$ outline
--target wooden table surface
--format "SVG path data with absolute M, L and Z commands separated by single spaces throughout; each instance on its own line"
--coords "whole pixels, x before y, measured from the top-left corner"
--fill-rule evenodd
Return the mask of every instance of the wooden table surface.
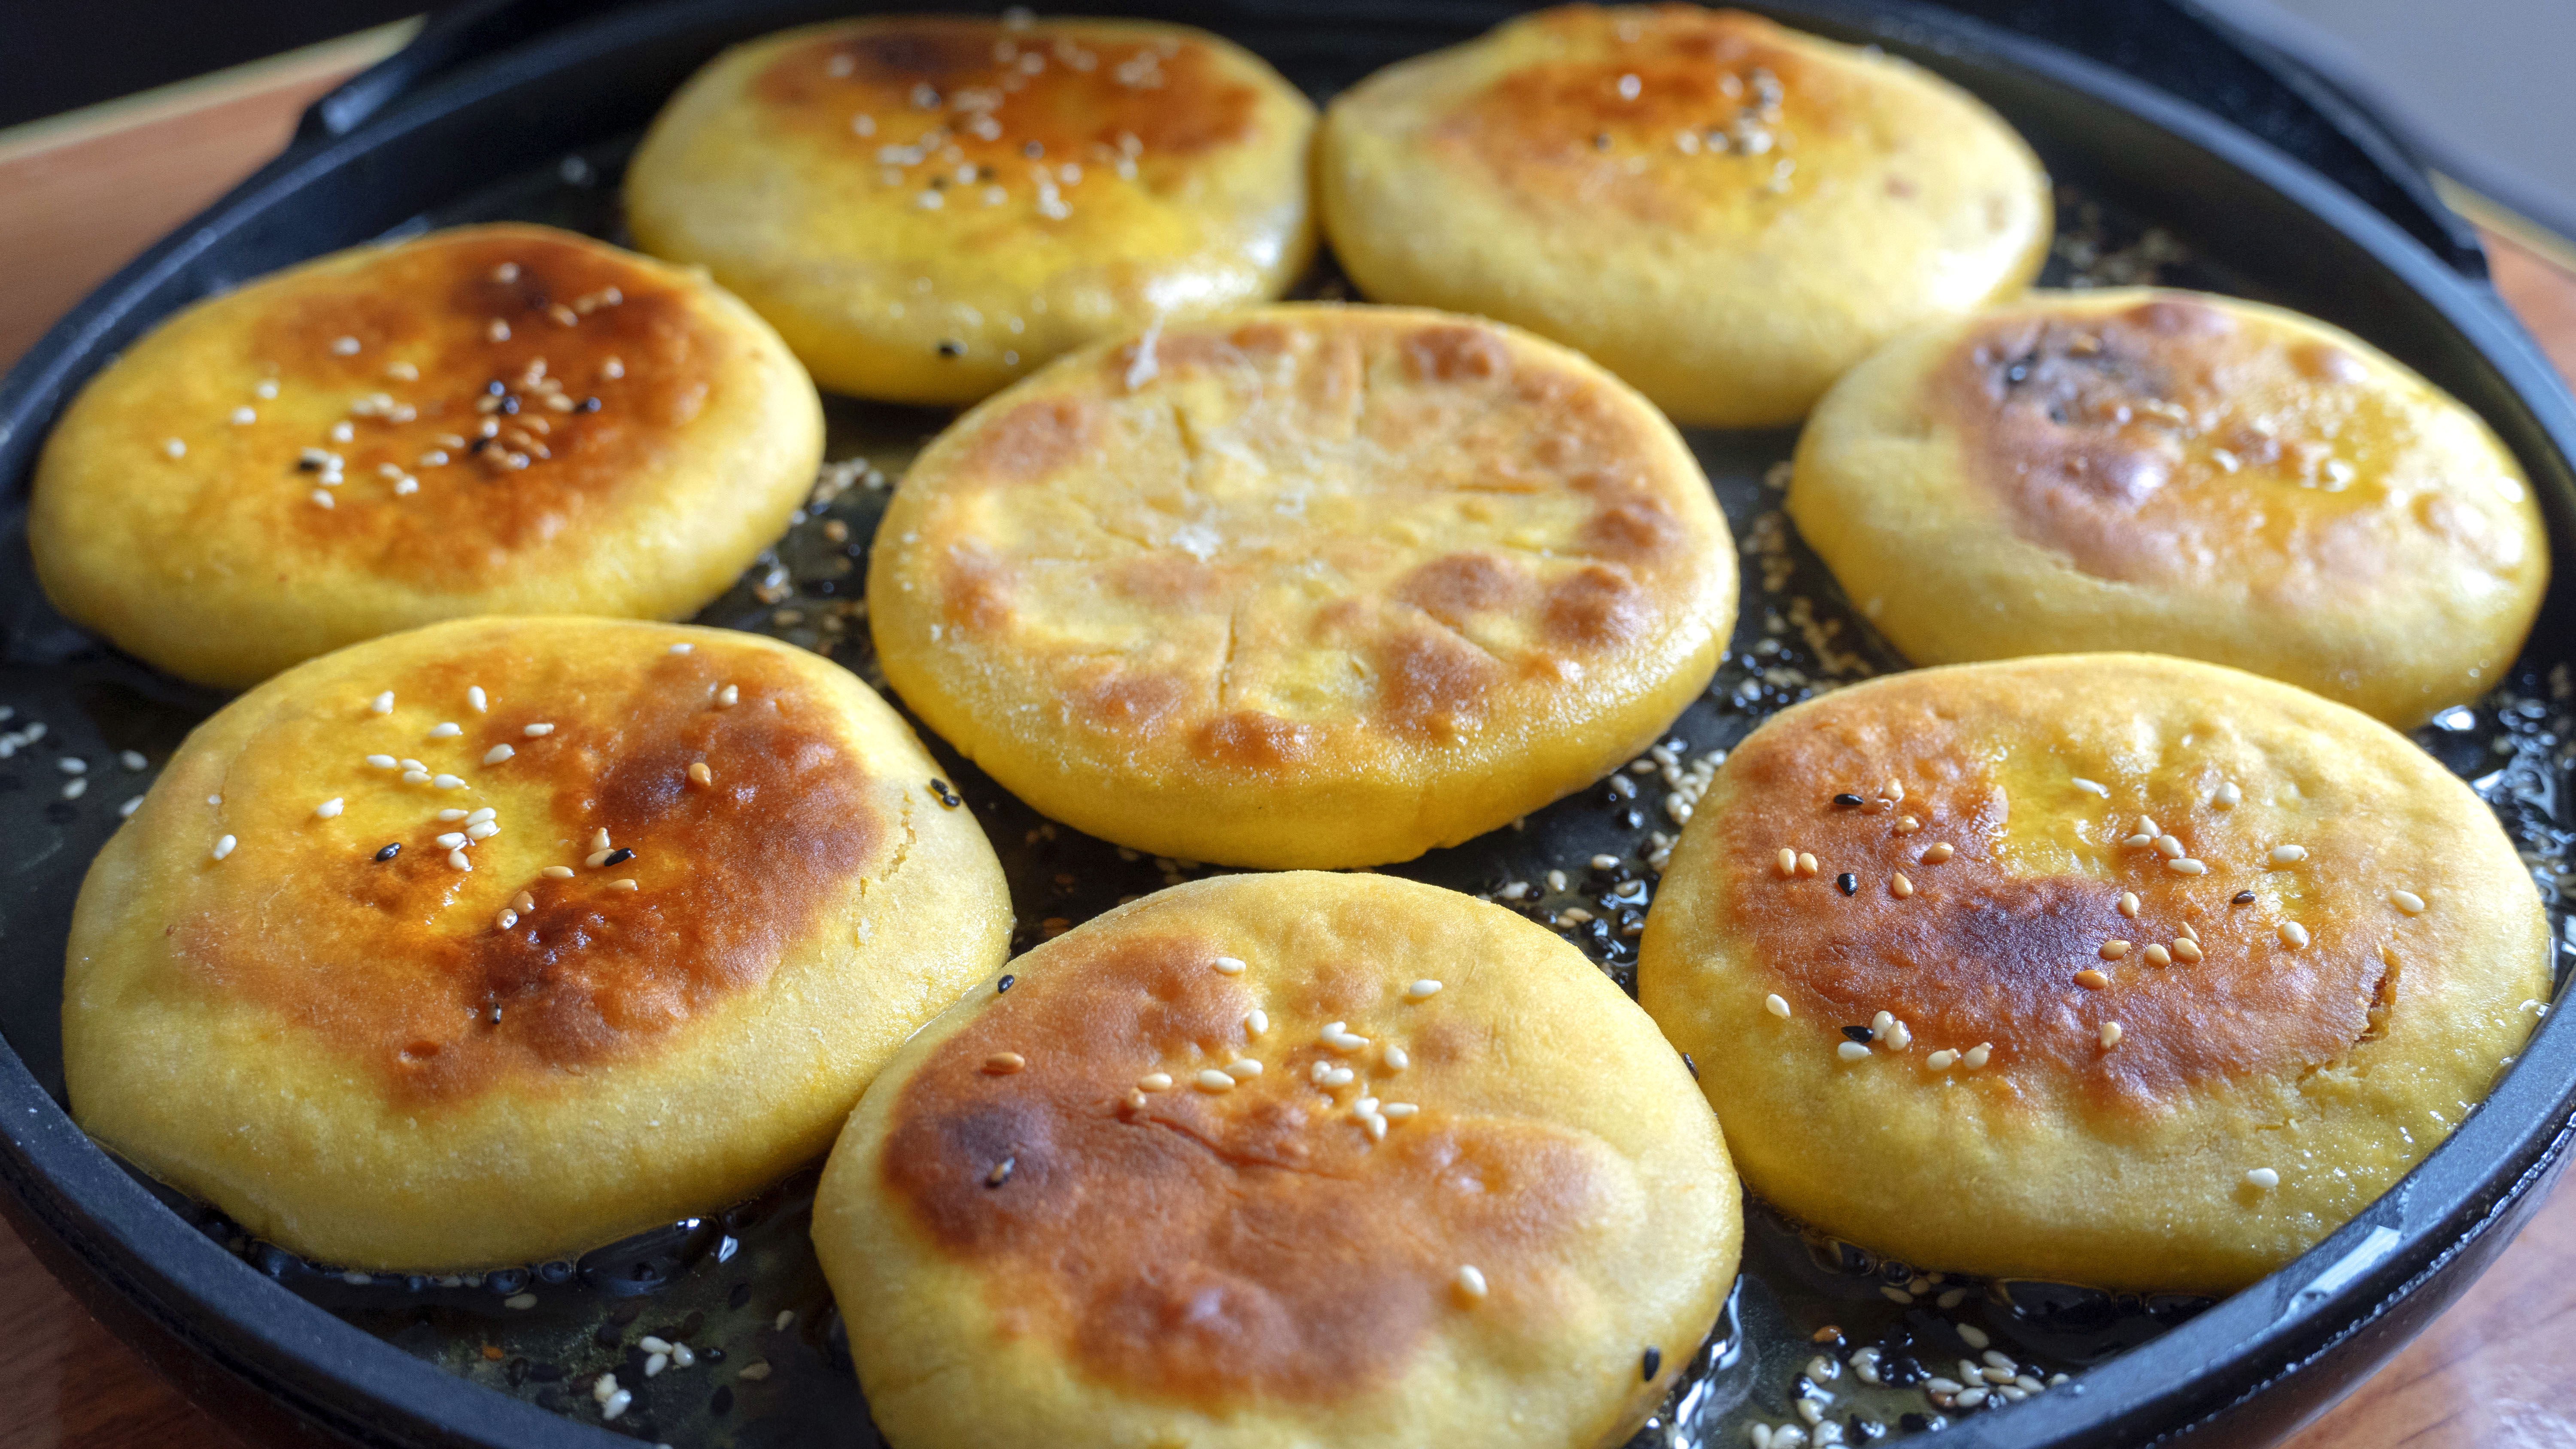
M 199 83 L 0 135 L 0 327 L 0 367 L 5 367 L 67 307 L 126 260 L 277 151 L 308 100 L 398 43 L 403 30 L 392 26 Z M 2563 1184 L 2493 1269 L 2391 1363 L 2283 1449 L 2576 1449 L 2576 1187 Z M 0 1449 L 153 1449 L 239 1442 L 224 1425 L 183 1398 L 72 1301 L 9 1230 L 0 1225 Z M 2576 256 L 2545 236 L 2522 242 L 2488 232 L 2498 287 L 2568 377 L 2576 380 Z

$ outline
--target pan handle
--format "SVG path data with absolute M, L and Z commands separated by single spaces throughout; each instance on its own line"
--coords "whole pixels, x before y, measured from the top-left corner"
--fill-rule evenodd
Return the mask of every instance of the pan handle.
M 622 0 L 465 0 L 434 12 L 409 44 L 330 91 L 309 106 L 300 119 L 296 136 L 298 142 L 333 139 L 348 133 L 400 97 L 456 67 L 536 35 L 619 7 Z

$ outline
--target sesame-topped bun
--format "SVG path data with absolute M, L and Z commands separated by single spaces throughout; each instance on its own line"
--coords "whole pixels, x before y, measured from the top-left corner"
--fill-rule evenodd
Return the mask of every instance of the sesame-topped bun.
M 1325 118 L 1318 169 L 1318 205 L 1338 259 L 1368 297 L 1494 316 L 1576 347 L 1633 384 L 1683 425 L 1762 426 L 1796 421 L 1843 370 L 1903 328 L 2019 292 L 2041 268 L 2053 224 L 2048 181 L 2035 155 L 2008 125 L 1969 94 L 1900 60 L 1796 32 L 1743 12 L 1669 5 L 1553 8 L 1510 21 L 1477 40 L 1388 67 L 1334 99 Z
M 1121 844 L 1185 859 L 1274 868 L 1374 865 L 1473 837 L 1582 786 L 1644 749 L 1710 679 L 1734 614 L 1734 550 L 1705 478 L 1673 429 L 1633 392 L 1573 353 L 1493 324 L 1413 310 L 1291 305 L 1157 331 L 1073 356 L 981 406 L 936 440 L 905 477 L 877 537 L 867 597 L 887 680 L 928 724 L 1041 812 Z
M 1787 506 L 1800 531 L 1862 609 L 1911 661 L 1937 663 L 2094 649 L 2144 649 L 2221 662 L 2304 686 L 2405 728 L 2496 687 L 2530 631 L 2548 578 L 2548 548 L 2540 511 L 2519 465 L 2478 417 L 2411 370 L 2349 334 L 2284 309 L 2200 293 L 2138 289 L 2048 294 L 1902 338 L 1851 371 L 1818 409 L 1800 442 Z
M 1711 1329 L 1736 1271 L 1742 1228 L 1738 1190 L 1719 1134 L 1682 1061 L 1611 982 L 1552 932 L 1472 897 L 1383 876 L 1297 873 L 1207 880 L 1150 895 L 1047 942 L 949 1010 L 898 1053 L 850 1119 L 818 1188 L 813 1234 L 874 1420 L 897 1449 L 998 1445 L 1443 1446 L 1469 1442 L 1548 1449 L 1620 1444 L 1658 1404 Z
M 2527 1035 L 2550 984 L 2549 928 L 2531 879 L 2493 814 L 2460 780 L 2387 726 L 2301 690 L 2216 666 L 2150 655 L 2102 653 L 1913 671 L 1842 690 L 1776 715 L 1729 755 L 1671 857 L 1641 943 L 1640 999 L 1675 1045 L 1692 1053 L 1748 1187 L 1816 1227 L 1926 1268 L 2150 1290 L 2227 1292 L 2286 1264 L 2388 1189 L 2478 1104 Z
M 1011 917 L 1002 875 L 987 841 L 895 713 L 843 669 L 783 644 L 742 633 L 589 619 L 527 618 L 459 621 L 356 646 L 302 666 L 245 695 L 196 730 L 91 868 L 74 913 L 65 983 L 63 1059 L 79 1125 L 147 1172 L 218 1207 L 253 1234 L 334 1266 L 451 1272 L 562 1256 L 739 1200 L 826 1148 L 869 1079 L 911 1032 L 1004 959 Z
M 723 591 L 781 530 L 810 487 L 823 442 L 818 396 L 775 334 L 745 307 L 697 276 L 569 233 L 524 224 L 467 227 L 337 253 L 195 305 L 163 323 L 85 386 L 49 439 L 37 471 L 28 533 L 41 583 L 62 612 L 150 663 L 197 682 L 237 688 L 349 643 L 451 617 L 489 613 L 584 613 L 655 618 L 686 616 Z
M 730 49 L 685 84 L 656 120 L 627 170 L 627 216 L 642 247 L 662 257 L 702 265 L 776 324 L 824 387 L 859 396 L 932 405 L 973 402 L 1063 353 L 1165 316 L 1199 317 L 1280 296 L 1310 261 L 1314 245 L 1307 192 L 1313 106 L 1263 61 L 1220 37 L 1183 26 L 1114 20 L 895 16 L 831 22 L 777 33 Z

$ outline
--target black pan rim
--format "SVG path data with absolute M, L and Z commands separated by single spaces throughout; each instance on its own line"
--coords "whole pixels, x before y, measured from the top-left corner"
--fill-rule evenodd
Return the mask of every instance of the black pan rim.
M 2486 1103 L 2381 1200 L 2293 1264 L 2162 1337 L 2088 1372 L 2079 1391 L 1954 1425 L 1944 1437 L 1976 1445 L 2045 1445 L 2084 1432 L 2136 1443 L 2180 1432 L 2289 1377 L 2370 1327 L 2532 1200 L 2564 1167 L 2576 1092 L 2576 1028 L 2548 1020 Z M 42 1229 L 96 1281 L 84 1286 L 132 1305 L 175 1339 L 322 1431 L 359 1444 L 617 1442 L 626 1437 L 479 1389 L 302 1301 L 172 1215 L 83 1136 L 5 1042 L 0 1042 L 0 1177 L 17 1200 L 12 1216 Z M 2568 459 L 2576 459 L 2576 401 L 2489 288 L 2451 271 L 2417 240 L 2309 167 L 2206 111 L 2066 51 L 1905 0 L 1767 0 L 1755 7 L 1817 29 L 1894 44 L 1966 66 L 2009 70 L 2160 130 L 2324 224 L 2430 307 L 2491 370 L 2523 414 L 2517 421 L 2553 446 L 2559 513 L 2569 514 Z M 47 425 L 74 387 L 105 361 L 116 334 L 168 309 L 152 295 L 291 196 L 322 185 L 416 125 L 526 88 L 578 60 L 601 58 L 651 36 L 736 13 L 720 0 L 671 0 L 586 21 L 444 74 L 343 135 L 305 140 L 119 273 L 58 324 L 0 384 L 0 471 L 23 478 Z M 1388 6 L 1336 1 L 1297 8 L 1297 23 L 1431 34 L 1479 30 L 1516 7 L 1448 0 Z M 1277 12 L 1242 3 L 1204 8 L 1202 22 L 1277 21 Z

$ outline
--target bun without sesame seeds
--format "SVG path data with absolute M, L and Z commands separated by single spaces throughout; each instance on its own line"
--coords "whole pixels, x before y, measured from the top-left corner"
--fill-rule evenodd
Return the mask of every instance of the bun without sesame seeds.
M 813 1233 L 875 1422 L 899 1449 L 994 1443 L 1429 1446 L 1471 1439 L 1548 1448 L 1620 1443 L 1659 1403 L 1714 1324 L 1741 1250 L 1741 1205 L 1722 1141 L 1682 1062 L 1614 985 L 1563 940 L 1501 908 L 1432 887 L 1368 874 L 1225 877 L 1162 891 L 1077 927 L 1013 962 L 1009 990 L 975 990 L 905 1046 L 852 1115 L 819 1187 Z
M 1693 1054 L 1748 1188 L 1813 1226 L 1925 1268 L 2143 1290 L 2230 1292 L 2287 1263 L 2381 1195 L 2477 1105 L 2535 1024 L 2529 1006 L 2550 994 L 2549 928 L 2533 883 L 2495 817 L 2467 786 L 2384 724 L 2295 688 L 2217 666 L 2150 655 L 2076 655 L 1912 671 L 1844 689 L 1776 715 L 1729 755 L 1675 849 L 1641 942 L 1639 998 L 1675 1045 Z
M 939 437 L 904 477 L 878 533 L 867 586 L 871 623 L 889 684 L 933 729 L 1044 814 L 1120 844 L 1176 858 L 1269 868 L 1337 867 L 1400 860 L 1472 837 L 1586 785 L 1646 749 L 1710 679 L 1734 616 L 1734 548 L 1707 481 L 1677 433 L 1633 392 L 1574 353 L 1495 324 L 1407 309 L 1299 305 L 1180 325 L 1075 355 L 980 406 Z
M 2277 307 L 2179 290 L 2052 292 L 1906 336 L 1854 368 L 1821 404 L 1801 438 L 1786 506 L 1804 538 L 1896 648 L 1919 665 L 2106 648 L 2155 650 L 2244 668 L 2308 688 L 2404 728 L 2495 688 L 2527 638 L 2548 580 L 2548 542 L 2537 503 L 2519 466 L 2481 419 L 2412 371 L 2350 334 Z
M 236 689 L 348 643 L 449 618 L 488 613 L 580 613 L 649 618 L 684 617 L 723 592 L 783 528 L 812 485 L 823 442 L 819 400 L 811 383 L 767 324 L 702 278 L 561 230 L 509 224 L 458 228 L 332 254 L 195 305 L 163 323 L 85 385 L 48 440 L 36 473 L 28 533 L 40 582 L 63 613 L 152 664 L 196 682 Z
M 91 867 L 73 915 L 64 990 L 64 1058 L 71 1110 L 82 1128 L 146 1172 L 220 1209 L 253 1235 L 334 1267 L 451 1272 L 568 1256 L 647 1228 L 733 1204 L 826 1149 L 871 1075 L 911 1033 L 1004 959 L 1011 917 L 999 864 L 972 816 L 937 798 L 932 762 L 892 710 L 841 667 L 744 633 L 588 619 L 526 618 L 459 621 L 367 643 L 306 664 L 241 697 L 196 730 Z
M 1476 40 L 1389 66 L 1336 97 L 1325 115 L 1317 166 L 1319 207 L 1337 258 L 1367 298 L 1489 315 L 1583 350 L 1687 426 L 1772 426 L 1796 421 L 1846 368 L 1904 328 L 2017 293 L 2040 271 L 2052 231 L 2049 179 L 2023 139 L 1975 97 L 1906 62 L 1786 29 L 1744 12 L 1665 6 L 1563 6 L 1514 19 Z
M 1064 353 L 1165 317 L 1200 317 L 1275 298 L 1306 268 L 1314 249 L 1308 174 L 1312 105 L 1257 56 L 1203 30 L 1133 21 L 1076 19 L 1017 22 L 953 16 L 897 16 L 825 23 L 766 36 L 726 51 L 683 86 L 656 119 L 626 173 L 628 219 L 645 251 L 705 267 L 775 323 L 825 388 L 862 397 L 925 404 L 969 404 Z

